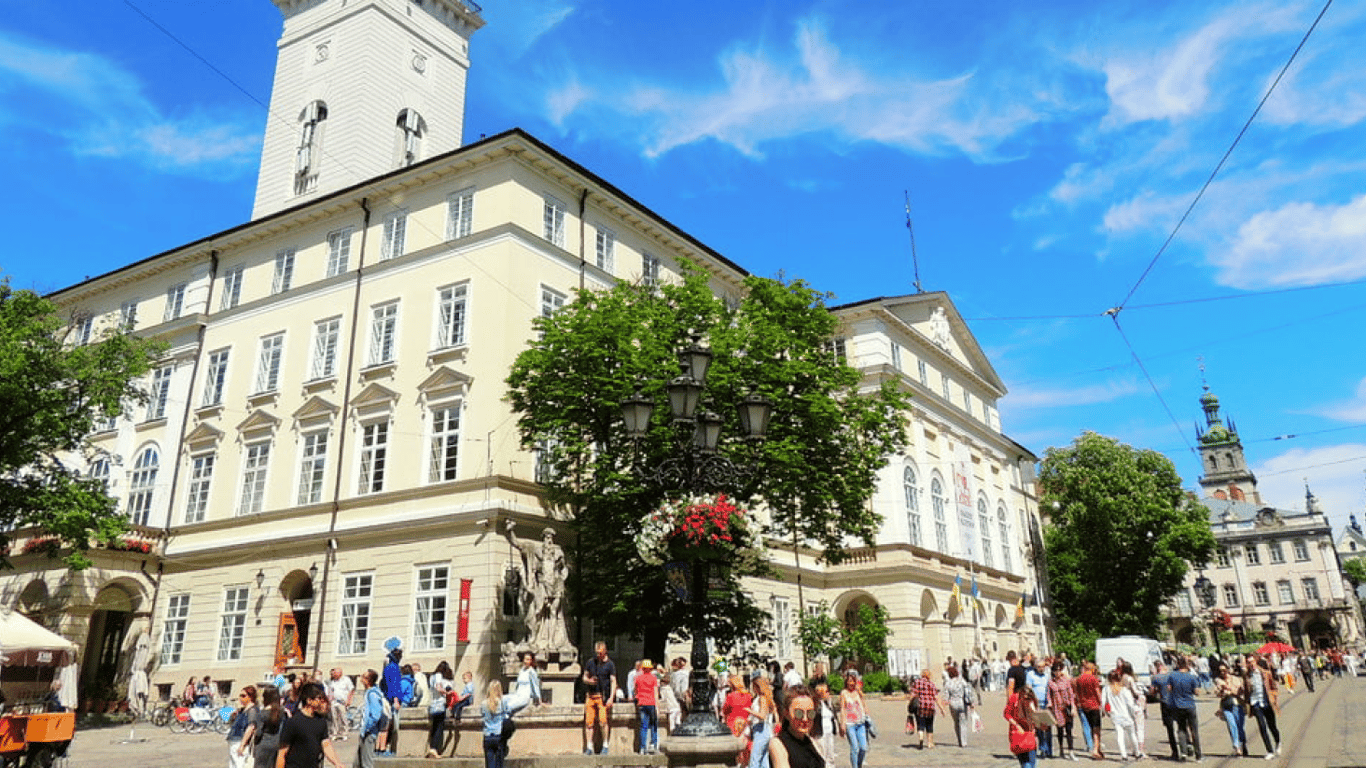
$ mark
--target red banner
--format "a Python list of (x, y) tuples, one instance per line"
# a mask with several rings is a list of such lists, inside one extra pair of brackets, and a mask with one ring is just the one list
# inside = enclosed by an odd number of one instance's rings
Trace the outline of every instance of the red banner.
[(469, 642), (469, 630), (470, 600), (472, 583), (472, 579), (461, 579), (458, 613), (457, 642)]

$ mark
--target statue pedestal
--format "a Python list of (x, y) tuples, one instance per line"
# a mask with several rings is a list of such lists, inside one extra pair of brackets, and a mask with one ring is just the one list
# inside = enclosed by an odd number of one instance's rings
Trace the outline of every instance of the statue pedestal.
[(667, 758), (669, 766), (717, 766), (721, 768), (734, 765), (736, 757), (743, 745), (743, 741), (733, 736), (726, 735), (707, 737), (684, 737), (678, 736), (661, 739), (660, 750)]

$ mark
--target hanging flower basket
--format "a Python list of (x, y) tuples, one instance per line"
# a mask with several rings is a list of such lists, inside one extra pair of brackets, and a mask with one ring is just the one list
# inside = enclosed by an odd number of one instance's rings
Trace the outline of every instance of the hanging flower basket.
[(694, 498), (668, 502), (646, 517), (636, 538), (636, 547), (643, 561), (655, 565), (677, 561), (723, 561), (733, 559), (739, 551), (753, 546), (753, 537), (748, 526), (747, 514), (723, 494), (715, 497)]

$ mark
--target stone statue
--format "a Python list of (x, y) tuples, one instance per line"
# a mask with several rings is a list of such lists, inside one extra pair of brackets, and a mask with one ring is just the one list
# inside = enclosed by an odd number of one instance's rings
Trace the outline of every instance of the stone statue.
[(948, 348), (951, 336), (951, 330), (949, 321), (945, 309), (941, 306), (936, 308), (932, 314), (930, 321), (931, 335), (934, 343), (944, 349)]
[(564, 614), (564, 599), (568, 568), (564, 551), (555, 541), (555, 531), (545, 527), (541, 543), (519, 540), (514, 533), (515, 521), (508, 519), (504, 532), (512, 547), (520, 553), (522, 561), (522, 595), (526, 621), (529, 631), (528, 648), (539, 656), (553, 652), (572, 652), (573, 646), (568, 638)]

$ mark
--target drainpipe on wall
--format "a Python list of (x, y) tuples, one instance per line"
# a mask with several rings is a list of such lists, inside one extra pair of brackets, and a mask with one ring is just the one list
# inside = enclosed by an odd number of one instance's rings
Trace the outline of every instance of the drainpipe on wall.
[(586, 224), (585, 220), (586, 206), (586, 200), (589, 193), (586, 185), (581, 192), (579, 203), (579, 252), (580, 256), (579, 275), (579, 287), (581, 291), (585, 288), (586, 268)]

